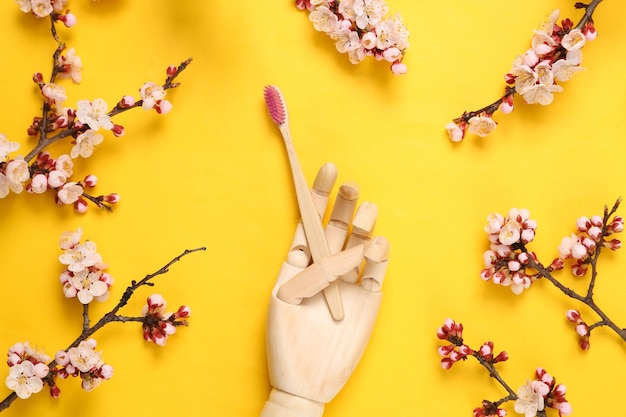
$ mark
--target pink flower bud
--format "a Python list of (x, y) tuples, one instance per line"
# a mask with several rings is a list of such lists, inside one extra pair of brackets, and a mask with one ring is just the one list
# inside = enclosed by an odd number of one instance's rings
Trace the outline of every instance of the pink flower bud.
[(451, 122), (446, 125), (446, 127), (450, 140), (454, 142), (460, 142), (464, 137), (465, 133), (465, 129), (459, 125), (455, 123)]
[(493, 282), (496, 284), (501, 285), (506, 281), (507, 277), (506, 273), (505, 273), (501, 271), (497, 271), (494, 275), (493, 278)]
[(50, 394), (52, 398), (57, 398), (60, 396), (60, 392), (61, 392), (58, 386), (54, 385), (50, 387)]
[(555, 396), (560, 397), (564, 397), (566, 393), (566, 386), (563, 384), (559, 384), (554, 388), (553, 392)]
[(62, 350), (60, 350), (56, 353), (55, 357), (55, 361), (56, 361), (58, 365), (63, 367), (69, 364), (70, 363), (70, 359), (69, 355), (66, 351)]
[(131, 107), (135, 105), (135, 98), (132, 96), (126, 95), (124, 96), (123, 96), (121, 100), (118, 104), (119, 107), (122, 108), (127, 108)]
[(581, 316), (578, 310), (574, 309), (569, 309), (571, 310), (567, 310), (566, 315), (567, 319), (572, 322), (576, 322), (581, 319)]
[(33, 75), (33, 81), (37, 84), (41, 86), (45, 83), (44, 80), (42, 73), (41, 73), (38, 72)]
[(391, 65), (391, 72), (396, 75), (403, 75), (407, 74), (408, 70), (407, 66), (404, 63), (397, 61)]
[(578, 277), (584, 276), (587, 272), (588, 269), (586, 265), (584, 264), (575, 264), (573, 265), (572, 266), (572, 273), (576, 276), (580, 276)]
[(591, 224), (590, 220), (586, 217), (584, 216), (579, 217), (576, 222), (577, 229), (581, 232), (585, 232), (590, 228)]
[(582, 259), (586, 257), (587, 255), (587, 248), (583, 245), (579, 244), (575, 244), (572, 249), (571, 252), (573, 258), (576, 259)]
[(481, 279), (488, 281), (490, 280), (492, 275), (494, 271), (494, 268), (485, 268), (487, 269), (483, 269), (480, 274)]
[(534, 230), (530, 229), (523, 229), (521, 233), (521, 239), (523, 243), (527, 243), (531, 242), (534, 238), (535, 237), (535, 233)]
[(502, 351), (494, 358), (493, 363), (502, 362), (506, 361), (509, 359), (509, 355), (508, 354), (506, 351)]
[(111, 129), (112, 133), (117, 137), (119, 137), (123, 135), (124, 133), (124, 127), (120, 125), (117, 124), (113, 124), (113, 126)]
[(166, 303), (162, 295), (160, 294), (153, 294), (147, 298), (147, 303), (149, 307), (149, 308), (153, 308), (164, 307)]
[(488, 360), (490, 360), (493, 353), (493, 344), (490, 342), (486, 342), (486, 343), (482, 345), (478, 352), (480, 356)]
[(456, 362), (465, 358), (466, 356), (455, 350), (450, 353), (449, 358), (454, 362)]
[(473, 350), (468, 346), (464, 344), (459, 347), (459, 353), (464, 357), (473, 353)]
[(45, 175), (40, 173), (33, 176), (30, 183), (28, 187), (28, 191), (34, 193), (40, 194), (46, 191), (48, 186), (48, 180)]
[(165, 114), (169, 113), (172, 109), (173, 107), (171, 103), (167, 100), (161, 100), (156, 103), (155, 108), (158, 114)]
[(586, 237), (584, 237), (581, 242), (584, 247), (587, 248), (588, 252), (592, 252), (596, 247), (597, 246), (596, 241), (593, 240), (593, 239)]
[(590, 238), (596, 241), (598, 241), (602, 236), (602, 230), (601, 228), (596, 226), (592, 226), (587, 232)]
[(552, 270), (560, 270), (564, 268), (564, 260), (560, 258), (557, 258), (553, 260), (550, 266), (551, 269), (552, 267)]
[(589, 334), (589, 329), (585, 322), (580, 322), (580, 323), (576, 325), (575, 329), (577, 333), (581, 336), (588, 336)]
[(7, 361), (8, 366), (10, 367), (21, 362), (21, 359), (19, 355), (15, 352), (9, 352), (7, 356), (8, 356)]
[(110, 204), (116, 204), (118, 201), (119, 203), (120, 198), (119, 194), (113, 193), (104, 197), (104, 201)]
[(610, 248), (612, 250), (617, 250), (621, 248), (621, 241), (618, 239), (612, 239), (611, 241), (607, 241), (603, 243), (603, 246)]
[[(505, 98), (504, 97), (499, 109), (504, 114), (508, 114), (512, 112), (514, 108), (513, 103), (512, 97), (510, 96), (509, 96)], [(505, 76), (505, 82), (507, 78)], [(509, 75), (511, 74), (506, 74)]]
[(79, 213), (81, 213), (81, 214), (86, 212), (88, 208), (88, 204), (87, 203), (84, 199), (80, 198), (78, 198), (74, 204), (74, 210)]
[(178, 310), (175, 314), (175, 318), (186, 318), (190, 316), (191, 315), (191, 311), (189, 307), (182, 305), (184, 306), (180, 306)]
[(168, 77), (171, 77), (175, 76), (178, 70), (176, 66), (171, 65), (166, 69), (166, 73)]
[(558, 410), (560, 415), (567, 416), (571, 414), (573, 410), (571, 405), (569, 402), (565, 401), (566, 402), (560, 402), (555, 405), (555, 408)]
[(615, 216), (610, 225), (610, 230), (614, 233), (618, 233), (623, 231), (624, 229), (624, 221), (623, 217), (619, 216)]
[(89, 174), (84, 178), (83, 183), (86, 187), (92, 187), (96, 186), (98, 179), (95, 175), (91, 174)]
[(454, 349), (454, 345), (447, 345), (443, 346), (439, 346), (437, 350), (440, 356), (445, 357), (449, 355)]
[(48, 183), (50, 187), (54, 188), (58, 188), (64, 185), (67, 181), (67, 177), (64, 172), (63, 172), (59, 170), (54, 170), (49, 173), (48, 178)]
[(443, 358), (440, 362), (441, 365), (444, 370), (447, 370), (451, 368), (454, 363), (450, 358)]
[(519, 262), (525, 265), (526, 264), (529, 262), (529, 256), (527, 252), (522, 252), (518, 254), (517, 258)]
[(47, 376), (50, 370), (48, 366), (44, 363), (39, 362), (34, 365), (34, 371), (35, 375), (39, 378), (43, 378)]
[(583, 28), (582, 31), (588, 41), (592, 41), (596, 39), (597, 35), (597, 31), (595, 29), (594, 23), (590, 21), (589, 20)]
[(110, 379), (113, 375), (113, 367), (107, 364), (105, 364), (100, 367), (99, 371), (99, 375), (104, 379)]
[(104, 274), (103, 272), (98, 280), (104, 282), (109, 288), (113, 283), (114, 281), (112, 276), (108, 273), (104, 272)]
[(585, 351), (589, 350), (590, 346), (589, 338), (588, 337), (584, 337), (579, 341), (579, 345), (582, 350)]
[(71, 27), (75, 26), (77, 22), (76, 16), (68, 11), (63, 15), (58, 15), (58, 20), (62, 21), (66, 27), (70, 28)]
[(508, 262), (507, 267), (510, 270), (508, 271), (514, 272), (519, 271), (521, 267), (521, 264), (517, 261), (512, 260)]
[(593, 226), (602, 227), (603, 223), (603, 218), (597, 215), (594, 215), (590, 220), (590, 221)]

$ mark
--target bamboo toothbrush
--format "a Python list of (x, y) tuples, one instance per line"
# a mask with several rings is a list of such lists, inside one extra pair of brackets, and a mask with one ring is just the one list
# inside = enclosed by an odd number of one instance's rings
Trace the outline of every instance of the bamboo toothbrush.
[[(313, 261), (318, 262), (331, 255), (324, 233), (320, 218), (312, 200), (308, 186), (298, 160), (291, 138), (286, 107), (282, 94), (277, 87), (268, 85), (264, 89), (264, 96), (271, 118), (278, 126), (285, 144), (290, 164), (303, 226)], [(344, 316), (343, 305), (338, 285), (329, 285), (323, 291), (332, 316), (336, 320), (342, 320)]]

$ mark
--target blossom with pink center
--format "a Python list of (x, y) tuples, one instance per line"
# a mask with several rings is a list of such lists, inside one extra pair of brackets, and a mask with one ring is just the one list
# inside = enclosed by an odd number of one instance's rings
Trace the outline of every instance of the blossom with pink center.
[(74, 182), (67, 182), (59, 189), (57, 193), (57, 197), (60, 202), (64, 204), (74, 204), (82, 195), (84, 191), (82, 187), (78, 184)]
[[(401, 61), (404, 55), (404, 51), (409, 45), (408, 39), (409, 33), (400, 15), (388, 16), (388, 7), (383, 0), (343, 0), (339, 2), (331, 2), (322, 0), (296, 1), (297, 7), (301, 10), (308, 10), (310, 19), (316, 30), (326, 33), (335, 41), (335, 46), (339, 52), (348, 54), (348, 58), (351, 63), (356, 64), (364, 60), (366, 56), (373, 56), (379, 60), (383, 59), (391, 63), (391, 71), (397, 75), (406, 74), (408, 68)], [(146, 104), (147, 108), (152, 108), (150, 104)]]
[(27, 13), (30, 12), (39, 18), (49, 16), (53, 11), (53, 5), (51, 0), (16, 0), (16, 2), (22, 11)]
[(493, 118), (489, 116), (486, 115), (482, 116), (474, 116), (468, 120), (469, 129), (468, 127), (469, 132), (477, 135), (481, 137), (484, 137), (496, 130), (497, 125)]
[(538, 411), (544, 410), (545, 404), (544, 399), (544, 395), (547, 395), (549, 391), (549, 387), (544, 383), (540, 381), (528, 381), (527, 383), (519, 388), (517, 392), (517, 398), (514, 404), (514, 409), (517, 413), (526, 415), (524, 417), (536, 417)]
[(35, 365), (29, 361), (25, 361), (10, 367), (9, 374), (5, 381), (7, 387), (15, 392), (19, 398), (25, 399), (30, 397), (33, 394), (40, 392), (43, 387), (43, 382), (41, 378), (36, 375)]
[(65, 177), (70, 177), (73, 173), (74, 163), (70, 155), (63, 154), (58, 157), (54, 166), (54, 169), (61, 172)]
[(101, 134), (97, 133), (93, 130), (90, 129), (77, 136), (75, 143), (71, 150), (70, 156), (73, 158), (77, 158), (79, 156), (86, 158), (90, 157), (93, 153), (97, 146), (102, 142), (104, 138)]
[(60, 109), (67, 98), (66, 90), (61, 86), (57, 84), (53, 83), (47, 83), (43, 85), (42, 90), (43, 97), (45, 97), (49, 104), (59, 109)]
[(354, 3), (353, 10), (355, 14), (357, 27), (362, 30), (377, 24), (388, 14), (388, 7), (385, 2), (378, 0), (356, 0)]
[(361, 42), (357, 33), (351, 30), (347, 29), (342, 29), (333, 32), (330, 36), (335, 41), (335, 45), (338, 52), (342, 53), (346, 53), (353, 50), (357, 49), (361, 47)]
[(319, 6), (309, 14), (309, 19), (313, 24), (315, 30), (325, 33), (329, 34), (334, 32), (339, 29), (339, 20), (336, 14), (330, 10), (327, 6)]
[(79, 346), (68, 349), (68, 355), (70, 363), (78, 370), (82, 372), (87, 372), (96, 367), (102, 366), (102, 360), (99, 352), (95, 352), (96, 340), (92, 338), (92, 339), (85, 340), (79, 343)]
[(96, 265), (102, 263), (102, 257), (97, 251), (97, 245), (91, 241), (87, 241), (81, 244), (78, 244), (68, 249), (66, 249), (64, 253), (59, 256), (59, 261), (64, 265), (68, 265), (67, 269), (73, 273), (80, 272)]
[(5, 168), (5, 175), (10, 189), (17, 194), (22, 192), (24, 188), (23, 183), (27, 181), (30, 177), (30, 174), (28, 164), (21, 156), (15, 159), (8, 162)]
[(554, 80), (560, 82), (564, 82), (570, 80), (576, 73), (584, 70), (584, 68), (579, 66), (579, 64), (571, 61), (567, 59), (560, 59), (552, 64), (552, 71)]
[(99, 301), (105, 301), (105, 298), (108, 298), (108, 290), (109, 286), (104, 282), (100, 280), (102, 273), (101, 271), (94, 271), (92, 272), (87, 269), (83, 269), (82, 271), (74, 272), (69, 281), (77, 291), (77, 299), (83, 304), (89, 304), (95, 297)]
[(586, 42), (586, 37), (580, 29), (573, 29), (566, 34), (565, 34), (561, 40), (561, 45), (568, 51), (580, 50), (584, 46)]
[(153, 82), (146, 82), (139, 91), (142, 99), (142, 108), (145, 110), (149, 110), (155, 107), (157, 103), (165, 98), (166, 94), (165, 89), (161, 86)]
[(77, 105), (76, 118), (80, 123), (88, 125), (93, 131), (97, 131), (102, 127), (103, 129), (110, 130), (113, 126), (108, 113), (108, 105), (102, 98), (96, 98), (93, 102), (88, 100), (78, 100)]
[(59, 56), (56, 62), (57, 67), (60, 68), (58, 75), (61, 78), (71, 78), (74, 83), (80, 83), (82, 80), (82, 69), (83, 67), (81, 58), (75, 53), (75, 49), (72, 47), (67, 50), (66, 53)]

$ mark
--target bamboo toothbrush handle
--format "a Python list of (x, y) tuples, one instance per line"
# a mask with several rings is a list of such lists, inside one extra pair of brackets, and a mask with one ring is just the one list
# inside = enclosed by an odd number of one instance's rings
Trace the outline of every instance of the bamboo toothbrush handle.
[[(330, 256), (330, 252), (321, 223), (321, 220), (312, 200), (310, 192), (300, 165), (292, 142), (287, 124), (286, 123), (278, 126), (284, 140), (292, 172), (302, 222), (307, 239), (312, 258), (315, 262)], [(339, 289), (336, 285), (332, 285), (324, 290), (324, 294), (332, 315), (335, 320), (342, 320), (344, 316), (343, 305)]]

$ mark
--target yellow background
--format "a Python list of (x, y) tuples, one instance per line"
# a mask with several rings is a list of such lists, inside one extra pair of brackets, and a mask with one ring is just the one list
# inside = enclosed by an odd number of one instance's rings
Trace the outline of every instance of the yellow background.
[[(584, 47), (584, 71), (567, 83), (549, 107), (526, 106), (518, 96), (513, 114), (497, 114), (498, 131), (484, 139), (470, 135), (461, 144), (450, 143), (443, 126), (452, 118), (496, 100), (504, 86), (503, 78), (515, 56), (529, 48), (532, 31), (546, 14), (557, 8), (577, 22), (582, 14), (569, 0), (434, 1), (389, 0), (390, 11), (401, 13), (411, 33), (406, 77), (393, 76), (385, 63), (369, 60), (354, 67), (290, 0), (265, 2), (70, 0), (70, 8), (79, 20), (75, 29), (59, 28), (59, 35), (84, 61), (83, 83), (75, 86), (65, 81), (71, 106), (81, 99), (104, 98), (112, 107), (122, 95), (136, 93), (145, 81), (163, 82), (166, 67), (193, 56), (193, 63), (180, 77), (181, 87), (167, 95), (175, 107), (166, 117), (136, 109), (113, 120), (127, 128), (120, 139), (109, 134), (92, 158), (76, 161), (76, 179), (93, 172), (101, 179), (94, 193), (118, 192), (123, 198), (112, 214), (91, 208), (84, 216), (54, 205), (53, 195), (11, 195), (1, 202), (1, 350), (26, 339), (52, 355), (79, 335), (82, 311), (77, 300), (65, 300), (59, 283), (58, 238), (62, 232), (82, 226), (85, 238), (95, 241), (115, 280), (110, 301), (92, 306), (93, 320), (111, 308), (129, 282), (156, 270), (185, 249), (206, 245), (207, 252), (190, 255), (157, 280), (155, 289), (142, 288), (123, 313), (137, 315), (151, 292), (163, 293), (173, 309), (184, 303), (192, 308), (191, 325), (170, 338), (165, 349), (143, 341), (137, 324), (111, 324), (95, 335), (105, 361), (114, 367), (114, 377), (89, 394), (81, 390), (77, 380), (60, 381), (61, 398), (53, 401), (46, 392), (13, 403), (6, 416), (128, 415), (257, 417), (270, 390), (265, 362), (264, 327), (269, 294), (299, 217), (284, 145), (264, 106), (263, 85), (278, 84), (287, 100), (294, 140), (305, 175), (311, 181), (321, 163), (332, 161), (339, 167), (339, 181), (354, 180), (361, 185), (362, 199), (376, 202), (380, 211), (377, 233), (391, 240), (391, 256), (378, 323), (362, 361), (343, 391), (326, 407), (326, 417), (447, 415), (467, 417), (483, 398), (495, 400), (506, 394), (473, 359), (444, 372), (440, 367), (435, 332), (447, 316), (464, 323), (466, 340), (473, 348), (490, 339), (512, 358), (497, 368), (515, 389), (542, 366), (564, 384), (575, 415), (623, 414), (621, 378), (626, 372), (624, 343), (606, 329), (593, 331), (590, 352), (580, 352), (573, 328), (564, 318), (565, 309), (580, 307), (542, 280), (521, 296), (479, 279), (487, 238), (482, 230), (487, 213), (526, 206), (540, 226), (531, 247), (546, 264), (556, 256), (561, 237), (572, 233), (577, 216), (598, 214), (626, 191), (624, 127), (626, 68), (625, 2), (614, 0), (602, 2), (595, 15), (598, 39)], [(32, 145), (25, 133), (41, 103), (31, 76), (39, 70), (48, 78), (54, 44), (47, 19), (34, 19), (8, 0), (0, 8), (0, 36), (2, 40), (0, 131), (21, 144), (24, 154)], [(626, 322), (623, 306), (625, 254), (607, 252), (601, 259), (597, 301), (622, 326)], [(564, 271), (557, 276), (580, 291), (585, 283)], [(50, 149), (56, 155), (70, 150), (65, 142)], [(11, 392), (2, 384), (1, 397)]]

